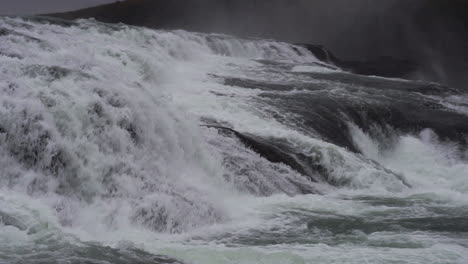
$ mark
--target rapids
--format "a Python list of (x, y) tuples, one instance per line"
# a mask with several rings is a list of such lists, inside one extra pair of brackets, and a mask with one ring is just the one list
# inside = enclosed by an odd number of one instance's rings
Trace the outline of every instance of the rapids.
[(272, 40), (242, 39), (225, 35), (155, 30), (118, 24), (112, 25), (89, 20), (70, 22), (42, 17), (14, 18), (0, 16), (0, 263), (388, 263), (464, 263), (468, 261), (468, 95), (462, 91), (431, 83), (351, 74), (321, 62), (305, 48)]

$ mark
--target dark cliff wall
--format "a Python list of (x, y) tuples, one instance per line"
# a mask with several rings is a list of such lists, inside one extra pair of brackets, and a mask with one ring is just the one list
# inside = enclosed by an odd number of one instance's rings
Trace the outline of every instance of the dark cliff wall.
[(293, 42), (321, 44), (329, 48), (340, 58), (370, 60), (383, 56), (392, 56), (416, 61), (425, 65), (424, 78), (458, 86), (468, 83), (468, 78), (464, 72), (468, 67), (468, 0), (340, 0), (129, 0), (73, 12), (53, 15), (68, 19), (92, 17), (105, 22), (118, 22), (149, 27), (171, 29), (182, 29), (206, 32), (219, 32), (243, 36), (273, 38)]

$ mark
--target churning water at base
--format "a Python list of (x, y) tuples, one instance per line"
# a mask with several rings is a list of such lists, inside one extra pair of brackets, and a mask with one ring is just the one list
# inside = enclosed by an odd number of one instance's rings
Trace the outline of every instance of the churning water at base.
[(0, 263), (319, 263), (468, 263), (468, 135), (467, 94), (431, 83), (359, 76), (322, 66), (309, 51), (286, 43), (175, 31), (158, 31), (122, 25), (109, 25), (90, 20), (67, 22), (42, 18), (3, 18), (0, 23)]

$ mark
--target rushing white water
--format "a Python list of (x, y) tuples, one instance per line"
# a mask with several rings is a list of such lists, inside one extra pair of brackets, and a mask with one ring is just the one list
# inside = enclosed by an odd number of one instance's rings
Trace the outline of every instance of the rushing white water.
[[(466, 228), (460, 227), (447, 235), (415, 230), (409, 216), (434, 217), (444, 214), (460, 220), (455, 226), (468, 219), (468, 165), (465, 153), (455, 146), (439, 141), (432, 131), (424, 130), (419, 136), (399, 135), (394, 148), (386, 149), (357, 126), (351, 124), (351, 137), (363, 156), (324, 141), (313, 131), (302, 131), (280, 121), (299, 118), (258, 99), (262, 89), (237, 89), (221, 82), (219, 77), (235, 77), (284, 83), (293, 80), (321, 84), (308, 77), (293, 75), (298, 72), (331, 72), (326, 68), (311, 66), (317, 59), (305, 49), (278, 42), (174, 31), (158, 31), (121, 25), (105, 25), (92, 20), (84, 20), (65, 25), (38, 19), (0, 18), (0, 263), (35, 263), (35, 250), (43, 248), (50, 260), (65, 259), (69, 247), (84, 248), (91, 242), (128, 252), (135, 248), (180, 259), (189, 263), (461, 263), (468, 261)], [(202, 125), (213, 123), (232, 127), (241, 132), (274, 139), (318, 160), (332, 182), (344, 183), (338, 188), (322, 182), (312, 182), (285, 164), (271, 162), (245, 146), (236, 138)], [(276, 71), (263, 65), (264, 60), (284, 64)], [(315, 92), (295, 90), (276, 93), (297, 95)], [(304, 187), (318, 194), (299, 195)], [(413, 188), (394, 175), (401, 175)], [(341, 93), (340, 86), (330, 93)], [(93, 257), (83, 253), (82, 259)]]
[(353, 135), (357, 144), (366, 156), (379, 162), (388, 168), (401, 171), (411, 179), (414, 183), (415, 188), (425, 191), (431, 191), (440, 195), (453, 195), (458, 199), (468, 200), (468, 196), (466, 196), (468, 189), (466, 178), (468, 167), (466, 160), (466, 153), (457, 148), (457, 144), (440, 142), (437, 136), (431, 129), (423, 129), (418, 136), (411, 136), (407, 135), (399, 138), (397, 143), (391, 150), (382, 150), (378, 142), (372, 139), (358, 128), (353, 126)]

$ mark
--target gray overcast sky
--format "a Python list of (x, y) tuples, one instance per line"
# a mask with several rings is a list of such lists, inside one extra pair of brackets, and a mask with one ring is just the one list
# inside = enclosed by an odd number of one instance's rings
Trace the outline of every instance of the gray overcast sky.
[(73, 10), (90, 6), (98, 5), (104, 3), (115, 2), (115, 0), (0, 0), (0, 14), (37, 14), (62, 11)]

